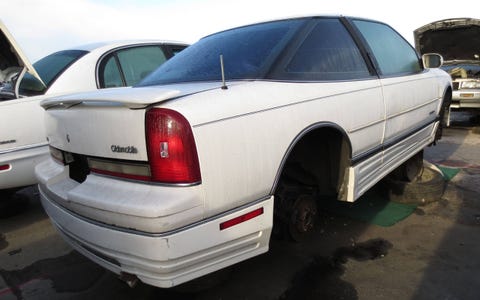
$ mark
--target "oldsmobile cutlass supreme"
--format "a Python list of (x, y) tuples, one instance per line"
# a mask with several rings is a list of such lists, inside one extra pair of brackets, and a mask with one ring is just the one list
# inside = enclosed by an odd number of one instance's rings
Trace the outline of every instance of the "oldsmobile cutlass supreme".
[(354, 201), (382, 178), (397, 168), (411, 169), (410, 158), (421, 156), (423, 148), (436, 142), (445, 106), (451, 96), (451, 80), (448, 74), (438, 68), (441, 64), (441, 55), (427, 54), (420, 58), (410, 44), (388, 25), (372, 20), (344, 17), (303, 17), (260, 23), (228, 30), (207, 36), (169, 60), (135, 87), (71, 95), (43, 101), (51, 158), (36, 167), (42, 202), (54, 225), (65, 240), (81, 253), (130, 282), (137, 280), (160, 287), (171, 287), (268, 251), (270, 237), (274, 220), (286, 226), (293, 238), (299, 239), (313, 228), (317, 207), (332, 196), (342, 201)]

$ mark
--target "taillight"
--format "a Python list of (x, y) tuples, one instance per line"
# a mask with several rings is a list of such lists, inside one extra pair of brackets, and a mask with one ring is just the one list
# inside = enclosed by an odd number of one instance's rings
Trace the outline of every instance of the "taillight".
[(95, 158), (87, 158), (88, 166), (90, 171), (99, 174), (116, 177), (120, 177), (128, 179), (144, 181), (151, 181), (149, 165), (142, 163), (138, 163), (123, 161), (118, 161), (106, 160)]
[(153, 108), (146, 112), (146, 135), (147, 149), (152, 181), (167, 183), (197, 183), (201, 181), (199, 162), (194, 139), (190, 124), (183, 115), (173, 110), (162, 108)]
[(55, 160), (61, 164), (65, 165), (70, 163), (74, 161), (72, 154), (68, 152), (65, 152), (56, 148), (49, 146), (50, 154), (54, 160)]

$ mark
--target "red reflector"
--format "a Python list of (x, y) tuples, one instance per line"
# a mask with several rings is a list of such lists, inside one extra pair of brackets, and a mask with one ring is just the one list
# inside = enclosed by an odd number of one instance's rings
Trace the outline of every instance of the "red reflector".
[(239, 224), (254, 218), (258, 216), (263, 214), (264, 210), (263, 207), (262, 207), (230, 220), (224, 222), (220, 224), (220, 230), (223, 230), (228, 228)]
[(4, 165), (0, 165), (0, 171), (2, 171), (10, 169), (10, 165), (8, 164)]

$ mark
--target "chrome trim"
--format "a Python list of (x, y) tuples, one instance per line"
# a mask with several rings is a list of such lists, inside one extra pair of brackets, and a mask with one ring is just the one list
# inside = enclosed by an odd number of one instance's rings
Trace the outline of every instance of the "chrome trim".
[(38, 148), (48, 146), (48, 143), (46, 142), (44, 143), (36, 144), (32, 145), (24, 146), (11, 149), (4, 150), (0, 150), (0, 154), (4, 154), (9, 153), (26, 150)]

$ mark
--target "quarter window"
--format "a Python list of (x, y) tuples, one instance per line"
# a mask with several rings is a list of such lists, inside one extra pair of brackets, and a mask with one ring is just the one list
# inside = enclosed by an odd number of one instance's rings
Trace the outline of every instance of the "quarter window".
[(103, 72), (103, 81), (102, 88), (120, 87), (125, 86), (121, 72), (120, 68), (119, 70), (119, 65), (116, 60), (116, 56), (111, 55), (106, 61), (106, 63)]
[(167, 59), (162, 49), (158, 46), (144, 46), (119, 50), (108, 55), (103, 61), (99, 69), (100, 88), (118, 87), (125, 86), (131, 86), (137, 83), (166, 61)]
[(344, 80), (369, 77), (370, 75), (368, 68), (358, 48), (349, 33), (339, 19), (320, 19), (313, 29), (300, 46), (286, 66), (284, 72), (285, 79), (314, 80)]
[(382, 75), (386, 76), (397, 75), (407, 73), (415, 73), (422, 70), (418, 56), (412, 46), (395, 31), (390, 27), (381, 23), (359, 20), (354, 20), (353, 22), (362, 34), (373, 53), (375, 57), (378, 68)]

